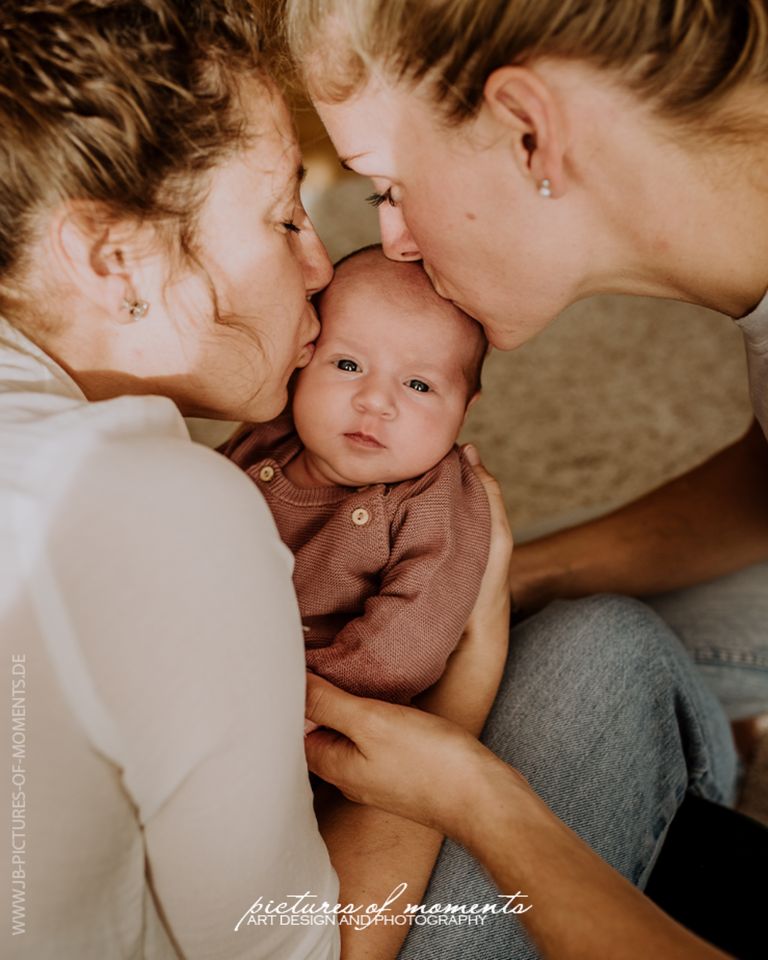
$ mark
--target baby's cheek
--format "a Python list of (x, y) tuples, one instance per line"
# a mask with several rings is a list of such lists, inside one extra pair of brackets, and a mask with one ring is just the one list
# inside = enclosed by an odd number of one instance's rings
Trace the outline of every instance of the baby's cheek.
[(461, 416), (457, 416), (455, 411), (451, 408), (442, 407), (425, 418), (420, 425), (420, 434), (422, 438), (428, 438), (428, 442), (434, 447), (445, 446), (446, 450), (450, 449), (461, 428), (463, 417), (463, 409)]

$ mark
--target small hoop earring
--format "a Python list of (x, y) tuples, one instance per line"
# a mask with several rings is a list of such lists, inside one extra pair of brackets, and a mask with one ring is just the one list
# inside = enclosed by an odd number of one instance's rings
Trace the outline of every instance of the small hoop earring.
[(120, 309), (127, 311), (130, 315), (132, 320), (137, 320), (145, 317), (149, 309), (149, 302), (142, 300), (130, 300), (124, 297)]
[(538, 191), (540, 195), (545, 198), (550, 198), (552, 195), (551, 182), (549, 178), (545, 178), (538, 184)]

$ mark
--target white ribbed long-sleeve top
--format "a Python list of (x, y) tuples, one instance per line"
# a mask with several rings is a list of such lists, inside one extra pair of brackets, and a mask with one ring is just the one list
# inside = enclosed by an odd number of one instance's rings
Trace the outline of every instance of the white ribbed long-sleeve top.
[(338, 956), (338, 930), (332, 925), (237, 923), (252, 904), (310, 893), (335, 904), (338, 885), (315, 822), (303, 751), (304, 650), (300, 618), (291, 582), (292, 560), (255, 485), (227, 459), (191, 441), (177, 408), (164, 397), (128, 397), (89, 403), (66, 372), (11, 325), (0, 319), (0, 628), (6, 761), (5, 787), (14, 793), (11, 826), (19, 860), (0, 869), (0, 898), (23, 934), (4, 924), (2, 955), (43, 960), (104, 960), (134, 958), (329, 960)]

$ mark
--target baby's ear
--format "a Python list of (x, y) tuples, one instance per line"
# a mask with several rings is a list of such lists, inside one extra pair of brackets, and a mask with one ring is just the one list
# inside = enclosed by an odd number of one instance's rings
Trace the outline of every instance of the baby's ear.
[(464, 422), (465, 422), (470, 410), (474, 405), (481, 397), (482, 390), (477, 390), (474, 394), (469, 400), (466, 406), (464, 417)]

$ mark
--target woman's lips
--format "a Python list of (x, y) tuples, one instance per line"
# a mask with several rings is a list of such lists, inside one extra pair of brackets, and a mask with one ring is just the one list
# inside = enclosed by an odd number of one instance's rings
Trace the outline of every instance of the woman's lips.
[(374, 449), (385, 447), (374, 436), (359, 432), (353, 433), (345, 433), (344, 436), (353, 443), (365, 447)]

